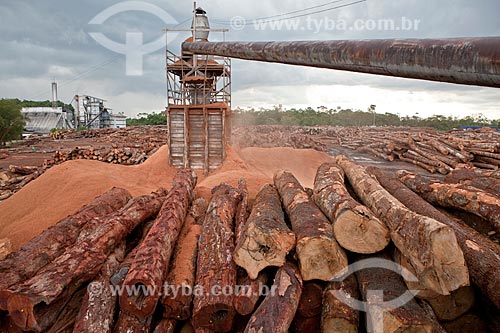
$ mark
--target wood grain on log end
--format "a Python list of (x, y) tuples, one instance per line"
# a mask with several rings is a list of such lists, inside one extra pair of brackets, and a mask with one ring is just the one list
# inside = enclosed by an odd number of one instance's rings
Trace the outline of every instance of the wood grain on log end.
[(337, 295), (341, 294), (346, 299), (359, 299), (359, 293), (357, 281), (355, 275), (351, 274), (342, 281), (330, 282), (324, 290), (322, 308), (322, 317), (321, 322), (322, 328), (322, 332), (339, 333), (357, 333), (358, 331), (360, 316), (359, 312), (348, 305)]
[(263, 186), (257, 195), (250, 215), (235, 249), (234, 258), (236, 264), (245, 269), (251, 279), (256, 279), (260, 271), (266, 267), (271, 266), (280, 266), (284, 264), (286, 255), (292, 250), (295, 245), (295, 234), (286, 226), (278, 192), (274, 186), (268, 184)]
[(315, 179), (313, 200), (316, 204), (329, 219), (332, 222), (334, 234), (336, 239), (342, 247), (350, 251), (363, 254), (375, 253), (384, 249), (390, 243), (390, 234), (386, 225), (381, 221), (367, 208), (353, 199), (344, 184), (344, 172), (341, 167), (334, 163), (324, 163), (318, 168)]

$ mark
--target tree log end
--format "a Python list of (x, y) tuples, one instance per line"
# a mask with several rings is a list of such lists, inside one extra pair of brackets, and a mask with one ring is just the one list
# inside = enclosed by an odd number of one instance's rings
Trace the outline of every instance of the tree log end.
[[(119, 298), (120, 309), (125, 312), (133, 315), (139, 318), (146, 318), (151, 316), (155, 311), (159, 298), (159, 294), (151, 295), (150, 292), (161, 286), (148, 286), (143, 284), (143, 281), (135, 281), (132, 278), (127, 284), (132, 292), (124, 292)], [(154, 291), (158, 293), (158, 290)]]
[(347, 272), (348, 261), (345, 253), (333, 238), (321, 237), (307, 237), (298, 241), (296, 250), (299, 261), (299, 266), (303, 281), (307, 281), (316, 279), (319, 280), (328, 281), (341, 276)]
[(369, 217), (363, 213), (364, 209), (360, 206), (353, 210), (346, 210), (339, 215), (333, 225), (334, 233), (336, 239), (342, 247), (352, 252), (363, 254), (372, 254), (383, 250), (390, 243), (390, 233), (387, 227), (378, 219)]
[(192, 321), (194, 328), (204, 328), (215, 331), (220, 332), (229, 332), (232, 328), (234, 318), (236, 313), (233, 307), (226, 304), (216, 303), (204, 307), (198, 311), (193, 314)]

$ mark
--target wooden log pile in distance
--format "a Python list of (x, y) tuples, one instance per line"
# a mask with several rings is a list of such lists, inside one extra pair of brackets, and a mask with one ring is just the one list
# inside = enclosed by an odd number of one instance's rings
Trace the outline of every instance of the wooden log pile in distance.
[[(165, 190), (133, 199), (123, 190), (113, 189), (70, 216), (0, 262), (0, 277), (12, 280), (0, 286), (0, 328), (0, 332), (34, 331), (39, 332), (231, 332), (363, 332), (368, 326), (374, 332), (455, 332), (458, 326), (469, 327), (471, 322), (485, 330), (489, 319), (474, 310), (483, 304), (473, 291), (472, 286), (496, 305), (500, 306), (499, 285), (500, 250), (498, 246), (457, 219), (448, 217), (403, 184), (407, 174), (388, 174), (376, 168), (366, 169), (340, 155), (334, 163), (323, 164), (318, 170), (313, 192), (308, 194), (293, 174), (282, 170), (275, 175), (273, 184), (264, 185), (254, 200), (249, 199), (244, 180), (237, 188), (224, 184), (214, 187), (210, 202), (194, 198), (196, 179), (188, 169), (179, 171), (168, 194)], [(416, 288), (423, 291), (395, 307), (392, 302)], [(358, 308), (362, 301), (369, 316), (362, 315)], [(41, 252), (48, 254), (46, 260), (39, 259)], [(347, 264), (355, 264), (353, 270), (347, 271)], [(55, 241), (53, 250), (46, 244)], [(346, 188), (352, 187), (357, 196)]]
[[(8, 170), (0, 172), (0, 202), (9, 198), (27, 184), (41, 175), (52, 166), (71, 160), (82, 159), (99, 161), (107, 163), (125, 165), (137, 165), (143, 163), (168, 141), (167, 126), (149, 126), (147, 127), (134, 127), (119, 129), (104, 129), (77, 131), (67, 130), (58, 131), (46, 136), (28, 138), (19, 145), (24, 146), (37, 145), (41, 147), (61, 141), (65, 143), (65, 146), (70, 146), (73, 141), (92, 138), (92, 142), (85, 142), (86, 146), (74, 146), (70, 148), (54, 149), (52, 157), (45, 160), (42, 165), (37, 166), (17, 165), (11, 165)], [(0, 158), (8, 158), (8, 153), (0, 152)], [(21, 149), (14, 149), (11, 154), (15, 155)]]
[(457, 130), (446, 132), (440, 132), (431, 129), (404, 127), (326, 127), (272, 126), (258, 126), (240, 127), (233, 130), (234, 142), (242, 147), (256, 146), (263, 147), (281, 147), (308, 148), (328, 152), (341, 147), (362, 152), (387, 161), (403, 161), (417, 166), (431, 173), (447, 174), (461, 164), (473, 166), (485, 169), (498, 170), (500, 163), (500, 133), (489, 129), (471, 130), (467, 131)]

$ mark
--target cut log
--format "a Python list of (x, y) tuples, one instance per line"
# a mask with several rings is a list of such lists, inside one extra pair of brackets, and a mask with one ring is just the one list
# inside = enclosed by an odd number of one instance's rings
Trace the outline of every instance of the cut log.
[(32, 277), (43, 267), (52, 262), (63, 253), (66, 249), (74, 244), (83, 226), (93, 218), (103, 217), (123, 207), (131, 198), (130, 193), (124, 189), (114, 188), (98, 197), (88, 204), (80, 209), (75, 214), (65, 218), (52, 227), (51, 227), (22, 247), (12, 253), (4, 260), (0, 262), (0, 309), (6, 310), (7, 304), (7, 299), (3, 296), (1, 291), (13, 285), (26, 280)]
[[(192, 323), (195, 328), (205, 328), (226, 333), (231, 330), (235, 313), (233, 304), (234, 298), (234, 290), (236, 283), (236, 266), (233, 260), (234, 242), (233, 221), (241, 195), (239, 191), (226, 184), (222, 184), (211, 191), (213, 195), (204, 220), (202, 233), (199, 242), (197, 263), (196, 284), (203, 292), (194, 294)], [(229, 290), (233, 292), (221, 293), (222, 290)]]
[(12, 247), (10, 239), (4, 238), (6, 239), (0, 239), (0, 261), (5, 259), (12, 251)]
[(238, 244), (245, 230), (248, 216), (248, 190), (246, 182), (242, 177), (238, 183), (238, 188), (241, 194), (241, 200), (238, 206), (235, 218), (235, 244)]
[(32, 174), (33, 173), (39, 169), (39, 167), (33, 166), (22, 166), (10, 165), (9, 167), (9, 171), (15, 174), (26, 175)]
[(295, 247), (295, 235), (286, 225), (279, 195), (275, 187), (268, 184), (263, 186), (257, 195), (251, 213), (238, 241), (236, 245), (234, 256), (234, 260), (236, 264), (245, 269), (251, 279), (256, 279), (260, 271), (266, 267), (271, 266), (280, 266), (284, 264), (286, 255)]
[(302, 278), (305, 281), (316, 279), (326, 281), (342, 275), (347, 271), (347, 258), (345, 253), (334, 238), (332, 225), (304, 190), (298, 181), (291, 173), (284, 171), (278, 171), (274, 177), (274, 181), (282, 200), (283, 204), (288, 215), (297, 240), (296, 251)]
[(319, 167), (315, 178), (313, 199), (316, 204), (330, 220), (333, 226), (333, 231), (336, 239), (342, 247), (352, 252), (364, 254), (376, 253), (384, 249), (390, 243), (390, 234), (386, 225), (382, 222), (365, 206), (354, 200), (349, 193), (344, 184), (344, 172), (339, 166), (333, 163), (325, 163)]
[(198, 249), (198, 243), (206, 210), (208, 205), (205, 199), (201, 198), (195, 200), (186, 219), (178, 239), (173, 260), (166, 281), (169, 291), (163, 296), (162, 301), (164, 308), (163, 317), (170, 318), (181, 320), (187, 320), (191, 315), (192, 292), (194, 285), (196, 274), (196, 264)]
[(140, 319), (132, 315), (127, 314), (126, 312), (120, 311), (113, 333), (148, 333), (151, 331), (151, 327), (152, 317), (148, 317)]
[(291, 327), (291, 331), (297, 333), (316, 333), (321, 332), (321, 316), (319, 315), (312, 317), (305, 317), (297, 313), (294, 318)]
[(97, 279), (90, 283), (88, 287), (79, 312), (75, 322), (74, 329), (75, 333), (83, 332), (90, 333), (111, 333), (113, 329), (117, 300), (117, 295), (112, 293), (110, 279), (119, 267), (125, 256), (125, 244), (123, 241), (107, 259), (103, 266)]
[(175, 319), (171, 319), (163, 318), (156, 326), (153, 332), (154, 333), (174, 333), (176, 328), (177, 322)]
[(56, 319), (54, 324), (47, 330), (43, 332), (47, 333), (68, 333), (73, 332), (73, 327), (87, 289), (79, 289), (64, 306), (59, 313)]
[(478, 332), (488, 332), (488, 328), (484, 321), (478, 316), (472, 313), (468, 313), (453, 321), (447, 322), (443, 322), (442, 325), (446, 332), (449, 333)]
[(419, 300), (418, 303), (422, 308), (425, 312), (428, 317), (428, 318), (432, 319), (433, 323), (433, 333), (447, 333), (440, 323), (439, 322), (431, 306), (424, 300)]
[(500, 196), (500, 179), (491, 176), (482, 172), (476, 172), (477, 169), (463, 168), (459, 168), (454, 170), (446, 176), (445, 181), (447, 183), (458, 183), (471, 186), (478, 188), (495, 195)]
[[(40, 328), (36, 314), (38, 307), (50, 306), (62, 294), (73, 294), (79, 287), (95, 278), (109, 255), (120, 242), (138, 225), (158, 213), (164, 200), (163, 193), (155, 193), (153, 194), (139, 197), (132, 200), (119, 211), (107, 217), (100, 219), (95, 219), (83, 228), (80, 236), (73, 246), (69, 248), (59, 257), (43, 268), (32, 278), (19, 285), (2, 293), (2, 297), (8, 297), (7, 308), (12, 319), (18, 326), (26, 330), (39, 330)], [(89, 227), (93, 230), (84, 230)]]
[(416, 297), (423, 299), (435, 298), (441, 295), (423, 285), (416, 277), (418, 275), (408, 259), (396, 248), (394, 252), (394, 259), (395, 263), (399, 265), (401, 275), (408, 289), (416, 293)]
[(298, 306), (302, 291), (302, 280), (298, 269), (292, 264), (286, 263), (277, 271), (271, 291), (272, 291), (263, 301), (251, 317), (244, 332), (247, 333), (269, 332), (280, 333), (287, 333), (294, 317)]
[[(395, 272), (396, 266), (385, 253), (370, 257), (366, 257), (367, 261), (359, 261), (356, 276), (359, 283), (361, 294), (364, 300), (367, 304), (366, 323), (367, 331), (376, 333), (397, 332), (420, 332), (431, 333), (433, 329), (433, 322), (426, 314), (413, 298), (401, 305), (396, 299), (406, 293), (411, 295), (400, 276)], [(374, 260), (380, 261), (374, 265)]]
[[(342, 301), (342, 299), (347, 300), (352, 299), (354, 300), (359, 299), (359, 294), (357, 281), (355, 275), (351, 274), (342, 281), (338, 282), (330, 282), (324, 291), (322, 307), (322, 315), (321, 324), (322, 332), (337, 333), (357, 333), (359, 325), (360, 312), (348, 305), (346, 301)], [(343, 295), (340, 297), (337, 295)]]
[[(194, 188), (197, 180), (196, 174), (189, 169), (178, 170), (173, 180), (173, 184), (151, 229), (141, 243), (123, 285), (142, 289), (140, 293), (133, 294), (124, 293), (119, 297), (120, 309), (139, 318), (145, 318), (153, 315), (159, 300), (173, 251), (193, 197)], [(153, 291), (146, 294), (146, 290)]]
[(463, 251), (470, 274), (472, 282), (479, 287), (484, 294), (498, 307), (500, 308), (500, 273), (500, 246), (462, 222), (452, 218), (438, 210), (404, 185), (399, 180), (394, 174), (386, 172), (376, 168), (369, 168), (369, 172), (375, 175), (384, 187), (401, 202), (410, 209), (420, 214), (428, 216), (437, 220), (451, 227), (455, 232), (458, 241)]
[(322, 308), (323, 288), (321, 285), (315, 282), (304, 282), (303, 289), (297, 310), (297, 314), (305, 318), (316, 317), (321, 315)]
[(236, 290), (234, 301), (234, 305), (235, 309), (239, 314), (243, 316), (251, 314), (254, 310), (256, 305), (262, 294), (263, 288), (267, 282), (267, 276), (266, 272), (260, 272), (256, 280), (251, 280), (248, 275), (242, 268), (238, 269), (237, 284), (238, 288)]
[(462, 252), (458, 244), (452, 228), (433, 219), (416, 213), (407, 208), (384, 189), (377, 181), (369, 175), (363, 167), (342, 156), (337, 156), (337, 162), (342, 167), (355, 191), (362, 201), (380, 218), (386, 223), (391, 232), (391, 238), (398, 249), (408, 258), (415, 269), (420, 282), (430, 289), (440, 294), (447, 295), (452, 291), (469, 284), (469, 275)]
[(500, 198), (476, 188), (459, 184), (447, 184), (435, 179), (430, 179), (402, 170), (398, 172), (399, 179), (413, 191), (419, 194), (426, 200), (432, 203), (446, 207), (460, 209), (481, 217), (490, 222), (495, 229), (500, 232)]
[(474, 304), (474, 292), (472, 287), (462, 287), (449, 295), (443, 296), (441, 295), (436, 298), (427, 299), (426, 301), (430, 304), (433, 309), (436, 316), (440, 321), (449, 321), (454, 320), (468, 312), (472, 308)]

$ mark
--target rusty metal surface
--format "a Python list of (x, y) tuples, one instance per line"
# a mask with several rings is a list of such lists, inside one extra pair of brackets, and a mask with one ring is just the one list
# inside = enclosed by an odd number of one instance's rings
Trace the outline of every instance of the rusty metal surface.
[(500, 87), (500, 37), (481, 37), (479, 38), (426, 39), (403, 39), (343, 41), (300, 41), (278, 42), (219, 42), (211, 43), (187, 42), (183, 44), (183, 50), (199, 54), (209, 54), (244, 59), (341, 70), (373, 74), (479, 86)]

